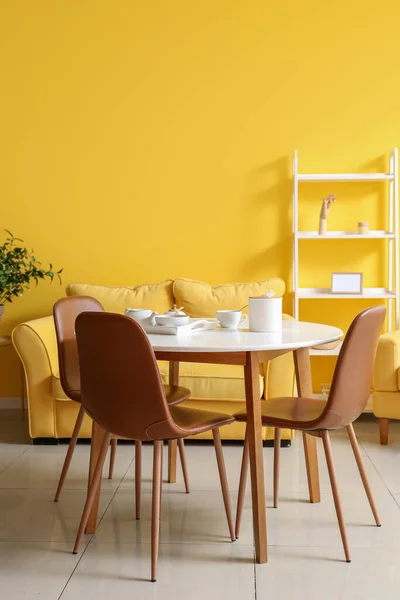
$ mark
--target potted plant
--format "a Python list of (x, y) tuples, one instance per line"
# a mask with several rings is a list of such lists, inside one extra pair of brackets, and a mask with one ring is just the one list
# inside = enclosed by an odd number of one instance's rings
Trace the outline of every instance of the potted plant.
[(41, 264), (33, 254), (33, 250), (31, 251), (19, 244), (24, 242), (21, 239), (15, 238), (10, 231), (5, 230), (8, 235), (5, 242), (0, 247), (0, 321), (4, 311), (4, 303), (13, 301), (15, 297), (22, 296), (24, 292), (29, 289), (33, 281), (37, 284), (42, 279), (48, 278), (52, 281), (56, 277), (61, 281), (60, 275), (63, 270), (53, 271), (53, 267), (51, 263), (48, 270), (41, 268)]

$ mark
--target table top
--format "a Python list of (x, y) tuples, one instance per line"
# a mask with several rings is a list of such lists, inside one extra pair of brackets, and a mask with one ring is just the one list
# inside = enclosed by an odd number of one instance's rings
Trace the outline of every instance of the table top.
[(268, 333), (252, 332), (245, 326), (236, 330), (218, 329), (179, 336), (171, 335), (149, 334), (148, 336), (154, 351), (177, 352), (234, 352), (279, 350), (286, 349), (295, 349), (323, 344), (339, 340), (343, 336), (343, 332), (338, 328), (321, 324), (285, 320), (282, 327), (282, 331), (278, 333)]

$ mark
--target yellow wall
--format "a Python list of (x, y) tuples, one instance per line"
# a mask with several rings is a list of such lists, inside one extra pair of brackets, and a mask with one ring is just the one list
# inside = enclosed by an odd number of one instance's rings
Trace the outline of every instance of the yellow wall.
[[(303, 171), (375, 169), (386, 167), (383, 156), (392, 146), (400, 143), (399, 15), (398, 0), (337, 0), (334, 4), (317, 0), (205, 0), (198, 2), (183, 0), (24, 0), (2, 0), (0, 7), (0, 177), (1, 223), (36, 249), (36, 255), (64, 267), (64, 283), (74, 281), (110, 284), (130, 284), (159, 280), (180, 275), (215, 282), (257, 279), (277, 274), (290, 283), (291, 247), (291, 155), (297, 146)], [(315, 228), (323, 193), (335, 191), (340, 199), (332, 211), (332, 226), (353, 228), (359, 219), (382, 226), (383, 185), (352, 187), (342, 184), (304, 188), (306, 201), (300, 215), (304, 226)], [(355, 269), (354, 242), (348, 242), (339, 257), (330, 245), (318, 247), (316, 269), (311, 268), (316, 246), (305, 245), (302, 284), (311, 283), (311, 274), (324, 285), (331, 271)], [(62, 293), (60, 286), (44, 284), (6, 308), (2, 331), (7, 334), (17, 322), (49, 313), (55, 299)], [(339, 300), (323, 304), (323, 313), (308, 302), (302, 318), (327, 320), (345, 327), (360, 304), (357, 300), (344, 311)], [(384, 262), (379, 258), (380, 242), (364, 242), (368, 257), (361, 265), (369, 285), (379, 278)], [(0, 396), (19, 395), (17, 361), (2, 361)], [(330, 358), (325, 360), (319, 379), (328, 377), (333, 364)]]

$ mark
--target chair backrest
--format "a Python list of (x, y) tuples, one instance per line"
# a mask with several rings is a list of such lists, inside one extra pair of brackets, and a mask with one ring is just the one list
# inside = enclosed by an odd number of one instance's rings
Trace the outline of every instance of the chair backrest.
[(179, 429), (173, 420), (167, 403), (156, 359), (149, 341), (141, 326), (127, 316), (111, 313), (89, 313), (80, 314), (76, 321), (76, 332), (80, 366), (82, 392), (81, 401), (89, 415), (102, 427), (108, 431), (119, 436), (137, 440), (167, 439), (175, 437)]
[(57, 340), (60, 380), (64, 393), (73, 400), (80, 402), (81, 398), (81, 390), (80, 375), (78, 351), (75, 334), (75, 322), (78, 315), (83, 312), (88, 311), (99, 311), (103, 312), (103, 307), (98, 301), (93, 298), (85, 296), (77, 296), (63, 298), (57, 301), (53, 308), (53, 313)]
[(351, 423), (360, 416), (366, 406), (371, 390), (376, 351), (382, 326), (385, 318), (386, 309), (383, 305), (365, 310), (356, 316), (350, 327), (343, 343), (338, 359), (327, 404), (325, 409), (319, 420), (318, 426), (322, 428), (331, 429), (341, 428)]

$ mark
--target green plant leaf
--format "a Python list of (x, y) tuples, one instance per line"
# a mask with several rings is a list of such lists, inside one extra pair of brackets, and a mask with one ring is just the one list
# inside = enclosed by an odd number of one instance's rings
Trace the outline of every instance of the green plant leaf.
[(56, 275), (61, 285), (62, 282), (60, 275), (63, 270), (54, 271), (52, 263), (49, 264), (49, 270), (45, 270), (41, 268), (41, 264), (34, 255), (33, 251), (21, 246), (14, 246), (15, 242), (24, 242), (19, 238), (15, 238), (9, 230), (4, 230), (8, 235), (5, 242), (0, 247), (0, 304), (6, 302), (12, 302), (13, 298), (22, 295), (25, 291), (29, 291), (30, 286), (34, 281), (37, 286), (40, 279), (49, 279), (51, 283)]

